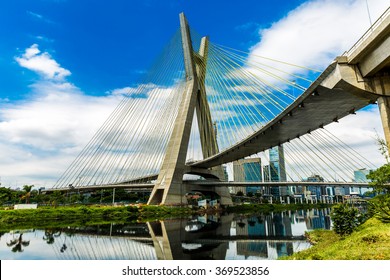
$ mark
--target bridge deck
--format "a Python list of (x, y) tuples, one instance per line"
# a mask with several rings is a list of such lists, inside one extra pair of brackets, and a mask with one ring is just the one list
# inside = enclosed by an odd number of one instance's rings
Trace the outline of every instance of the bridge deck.
[[(266, 187), (277, 186), (285, 187), (292, 186), (343, 186), (366, 187), (370, 187), (369, 183), (343, 182), (300, 182), (296, 181), (284, 182), (246, 182), (224, 181), (195, 180), (184, 180), (183, 184), (206, 186), (220, 187), (249, 186), (262, 186)], [(126, 189), (130, 189), (134, 191), (149, 191), (154, 187), (154, 183), (128, 184), (123, 184), (97, 185), (75, 187), (71, 189), (69, 188), (65, 188), (47, 189), (42, 192), (65, 191), (75, 191), (79, 190), (84, 191), (104, 189), (119, 189), (121, 188)]]
[(332, 90), (320, 85), (323, 80), (336, 68), (336, 62), (329, 66), (320, 76), (302, 95), (275, 118), (259, 130), (235, 145), (215, 155), (200, 161), (194, 162), (189, 166), (204, 168), (208, 168), (237, 160), (261, 152), (289, 141), (329, 124), (368, 105), (375, 102), (378, 96), (374, 94), (355, 87), (341, 79)]

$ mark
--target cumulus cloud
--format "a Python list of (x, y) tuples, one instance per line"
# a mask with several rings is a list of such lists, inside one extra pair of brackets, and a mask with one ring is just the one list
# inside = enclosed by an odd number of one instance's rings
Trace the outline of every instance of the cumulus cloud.
[(29, 99), (14, 103), (8, 102), (3, 102), (0, 112), (0, 150), (2, 155), (0, 159), (0, 167), (3, 185), (18, 186), (25, 184), (33, 184), (40, 186), (53, 183), (66, 168), (89, 140), (93, 134), (109, 115), (122, 97), (111, 95), (100, 97), (89, 96), (83, 93), (78, 87), (65, 79), (72, 73), (63, 67), (46, 52), (40, 52), (38, 45), (35, 44), (25, 50), (23, 54), (15, 58), (19, 65), (38, 74), (40, 78), (30, 85)]
[(40, 82), (33, 85), (33, 93), (35, 98), (27, 102), (7, 106), (1, 111), (0, 134), (7, 135), (7, 141), (17, 144), (22, 144), (36, 149), (48, 151), (53, 151), (60, 148), (72, 146), (76, 144), (80, 145), (97, 125), (102, 123), (118, 100), (112, 97), (98, 97), (86, 96), (76, 87), (68, 83), (59, 84), (50, 82)]
[[(164, 87), (159, 87), (151, 83), (130, 87), (119, 88), (107, 91), (105, 96), (91, 96), (86, 94), (75, 85), (69, 82), (67, 78), (70, 74), (69, 70), (64, 68), (46, 52), (42, 52), (36, 43), (25, 50), (23, 54), (15, 58), (19, 65), (38, 74), (40, 78), (30, 85), (29, 99), (14, 103), (4, 102), (0, 111), (0, 150), (2, 154), (0, 158), (0, 167), (3, 185), (10, 186), (19, 186), (25, 184), (32, 184), (39, 186), (51, 187), (77, 156), (125, 96), (134, 99), (138, 104), (132, 115), (136, 115), (135, 119), (141, 120), (144, 125), (138, 129), (138, 134), (133, 137), (139, 140), (139, 133), (149, 129), (151, 119), (163, 104), (170, 104), (172, 88)], [(150, 105), (145, 105), (147, 96), (153, 96), (154, 102)], [(134, 126), (138, 124), (132, 121), (129, 126)], [(132, 131), (131, 127), (127, 130)]]
[(70, 71), (62, 67), (51, 57), (49, 53), (45, 52), (42, 53), (39, 49), (37, 44), (33, 44), (32, 46), (26, 49), (23, 55), (15, 58), (19, 65), (32, 71), (39, 73), (43, 78), (52, 80), (56, 80), (63, 81), (67, 76), (72, 75)]
[[(259, 55), (272, 58), (276, 58), (282, 61), (291, 62), (301, 66), (312, 67), (322, 69), (328, 65), (336, 56), (341, 55), (351, 47), (363, 34), (370, 27), (370, 23), (365, 0), (316, 0), (312, 1), (308, 1), (288, 13), (285, 17), (274, 23), (268, 28), (259, 30), (260, 42), (251, 48), (251, 55)], [(390, 0), (384, 0), (382, 1), (369, 1), (370, 15), (373, 20), (378, 18), (390, 5)]]

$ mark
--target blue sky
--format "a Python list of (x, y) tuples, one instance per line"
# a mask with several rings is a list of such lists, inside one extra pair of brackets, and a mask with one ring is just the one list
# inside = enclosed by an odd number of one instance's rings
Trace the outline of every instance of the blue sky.
[[(15, 187), (25, 184), (48, 187), (57, 179), (121, 99), (116, 93), (125, 88), (135, 86), (141, 74), (145, 72), (179, 26), (179, 13), (184, 11), (192, 28), (201, 34), (208, 35), (213, 42), (252, 53), (292, 62), (304, 66), (322, 69), (331, 62), (333, 58), (347, 50), (369, 27), (368, 10), (373, 22), (390, 4), (390, 0), (317, 0), (261, 1), (257, 0), (225, 1), (158, 0), (136, 1), (115, 0), (107, 1), (42, 0), (28, 1), (0, 1), (0, 175), (2, 185)], [(374, 129), (382, 133), (376, 108), (367, 109), (363, 120), (344, 137), (351, 138), (351, 134), (356, 133), (365, 145), (371, 140)], [(361, 137), (365, 132), (368, 138)]]
[(101, 95), (114, 88), (127, 85), (150, 66), (153, 60), (178, 27), (178, 13), (185, 12), (193, 28), (208, 35), (216, 42), (239, 49), (247, 49), (258, 41), (257, 28), (268, 27), (275, 20), (304, 1), (278, 1), (276, 6), (272, 1), (245, 1), (239, 5), (234, 1), (190, 1), (179, 0), (163, 1), (159, 0), (131, 1), (118, 0), (110, 1), (83, 1), (69, 0), (59, 1), (53, 0), (17, 1), (0, 1), (0, 42), (1, 60), (0, 97), (16, 100), (24, 97), (35, 74), (30, 72), (22, 72), (13, 58), (33, 44), (38, 44), (40, 50), (48, 52), (60, 64), (71, 70), (72, 74), (69, 80), (90, 95)]

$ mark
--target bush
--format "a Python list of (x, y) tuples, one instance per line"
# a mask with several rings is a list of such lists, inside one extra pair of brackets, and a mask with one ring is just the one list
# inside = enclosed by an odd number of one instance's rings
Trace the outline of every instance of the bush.
[(352, 233), (355, 229), (358, 226), (364, 222), (366, 218), (365, 215), (361, 214), (359, 210), (346, 204), (341, 204), (334, 207), (331, 213), (331, 218), (333, 222), (333, 229), (337, 234), (342, 235), (348, 235)]
[(372, 199), (369, 203), (369, 213), (376, 218), (385, 223), (390, 223), (390, 195), (380, 195)]

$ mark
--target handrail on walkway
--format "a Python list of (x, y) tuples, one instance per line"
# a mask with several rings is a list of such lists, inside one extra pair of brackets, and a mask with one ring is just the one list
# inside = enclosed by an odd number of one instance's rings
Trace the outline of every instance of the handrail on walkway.
[(390, 7), (388, 7), (384, 12), (370, 27), (360, 38), (349, 50), (344, 53), (344, 55), (348, 55), (347, 56), (359, 47), (370, 34), (372, 34), (375, 29), (390, 15)]

